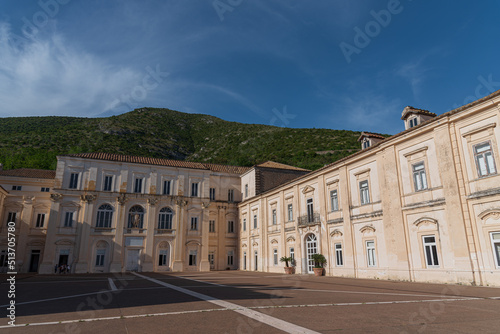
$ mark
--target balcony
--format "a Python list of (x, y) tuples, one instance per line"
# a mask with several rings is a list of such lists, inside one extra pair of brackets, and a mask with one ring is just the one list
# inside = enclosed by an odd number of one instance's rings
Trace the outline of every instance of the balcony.
[(146, 229), (140, 228), (127, 228), (125, 229), (124, 230), (125, 234), (144, 234), (146, 233)]
[(305, 215), (298, 217), (298, 226), (301, 227), (307, 226), (318, 225), (321, 223), (320, 215), (317, 211), (312, 214)]

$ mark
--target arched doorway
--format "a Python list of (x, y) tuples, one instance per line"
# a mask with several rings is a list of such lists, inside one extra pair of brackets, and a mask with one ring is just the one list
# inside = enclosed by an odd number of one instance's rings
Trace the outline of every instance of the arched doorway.
[(306, 238), (306, 247), (307, 267), (307, 272), (310, 273), (314, 273), (313, 269), (314, 267), (314, 262), (312, 258), (312, 255), (318, 253), (317, 244), (317, 239), (315, 235), (313, 234), (309, 234)]

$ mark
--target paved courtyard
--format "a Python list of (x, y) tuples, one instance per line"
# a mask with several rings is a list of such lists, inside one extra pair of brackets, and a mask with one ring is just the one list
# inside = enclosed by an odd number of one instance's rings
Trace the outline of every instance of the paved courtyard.
[(0, 332), (11, 333), (254, 333), (361, 333), (500, 333), (500, 289), (494, 288), (400, 282), (232, 271), (198, 273), (143, 273), (40, 276), (18, 275), (16, 286), (16, 328), (7, 326), (6, 308), (8, 302), (6, 276), (1, 276), (0, 293), (1, 315)]

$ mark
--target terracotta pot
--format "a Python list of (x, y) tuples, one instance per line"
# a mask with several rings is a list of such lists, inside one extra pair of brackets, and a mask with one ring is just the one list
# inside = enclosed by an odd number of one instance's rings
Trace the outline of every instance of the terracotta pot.
[(322, 276), (323, 274), (323, 268), (313, 268), (315, 276)]
[(286, 274), (293, 274), (294, 272), (294, 267), (284, 267), (285, 273)]

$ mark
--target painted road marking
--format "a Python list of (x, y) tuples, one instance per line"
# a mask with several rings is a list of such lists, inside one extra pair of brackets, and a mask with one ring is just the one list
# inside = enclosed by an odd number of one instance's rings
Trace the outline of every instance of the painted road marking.
[[(162, 316), (187, 314), (217, 311), (235, 311), (244, 308), (235, 304), (233, 304), (239, 308), (231, 308), (205, 309), (173, 312), (140, 314), (134, 315), (109, 317), (93, 318), (69, 320), (49, 322), (45, 322), (24, 324), (19, 324), (14, 327), (38, 326), (45, 325), (52, 325), (73, 323), (82, 322), (89, 322), (103, 320), (111, 320), (157, 316)], [(484, 298), (456, 298), (454, 299), (441, 300), (443, 299), (423, 300), (397, 301), (375, 302), (338, 303), (324, 304), (307, 304), (285, 305), (281, 305), (277, 306), (273, 305), (267, 306), (252, 306), (247, 309), (261, 309), (284, 308), (322, 307), (357, 306), (371, 305), (392, 304), (422, 303), (439, 302), (466, 301), (481, 299)], [(5, 328), (13, 328), (9, 325), (0, 326), (0, 329)], [(158, 287), (162, 289), (166, 287)]]
[(308, 329), (285, 321), (248, 308), (212, 297), (186, 289), (157, 280), (137, 273), (132, 273), (135, 275), (142, 278), (186, 294), (222, 307), (230, 309), (238, 313), (288, 333), (319, 333)]
[(111, 290), (114, 291), (118, 290), (112, 278), (108, 278), (109, 284)]

